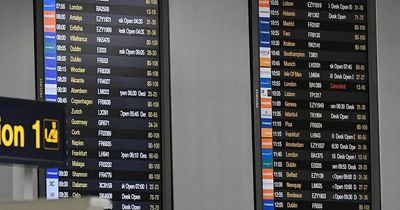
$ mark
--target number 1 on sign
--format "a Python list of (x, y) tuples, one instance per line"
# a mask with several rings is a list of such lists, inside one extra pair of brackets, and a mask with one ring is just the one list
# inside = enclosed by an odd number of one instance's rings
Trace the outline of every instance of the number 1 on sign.
[(41, 141), (40, 136), (40, 121), (38, 120), (36, 120), (35, 124), (32, 125), (32, 129), (35, 131), (35, 135), (36, 149), (40, 149), (40, 139)]

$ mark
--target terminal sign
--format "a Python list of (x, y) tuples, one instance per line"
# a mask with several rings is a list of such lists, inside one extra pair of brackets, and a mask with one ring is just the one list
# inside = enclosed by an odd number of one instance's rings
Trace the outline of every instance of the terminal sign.
[(57, 104), (16, 99), (0, 98), (0, 161), (11, 163), (18, 163), (36, 165), (46, 165), (60, 163), (64, 163), (65, 159), (65, 148), (64, 129), (63, 125), (64, 121), (64, 106)]

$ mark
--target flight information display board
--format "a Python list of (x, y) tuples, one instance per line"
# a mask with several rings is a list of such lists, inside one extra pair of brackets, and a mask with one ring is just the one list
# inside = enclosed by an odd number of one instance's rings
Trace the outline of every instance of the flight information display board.
[(167, 0), (44, 0), (35, 2), (36, 19), (37, 79), (38, 98), (45, 101), (66, 104), (67, 148), (67, 164), (65, 168), (49, 168), (41, 171), (39, 183), (40, 195), (45, 196), (49, 199), (70, 198), (78, 198), (89, 195), (112, 199), (113, 203), (106, 209), (125, 210), (148, 210), (171, 209), (172, 204), (170, 135), (169, 62)]
[(290, 209), (310, 210), (314, 209), (329, 210), (343, 209), (348, 210), (380, 210), (377, 98), (377, 87), (374, 1), (356, 0), (250, 0), (251, 14), (253, 104), (254, 136), (255, 205), (257, 210)]

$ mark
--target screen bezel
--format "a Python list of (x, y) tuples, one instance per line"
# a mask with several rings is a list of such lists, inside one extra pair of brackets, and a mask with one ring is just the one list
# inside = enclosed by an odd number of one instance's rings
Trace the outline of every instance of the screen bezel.
[[(171, 124), (171, 107), (170, 84), (170, 69), (169, 16), (169, 0), (159, 0), (159, 13), (160, 49), (160, 57), (161, 109), (161, 121), (162, 151), (161, 149), (162, 157), (162, 209), (169, 210), (173, 209), (172, 159)], [(34, 15), (35, 57), (36, 89), (36, 100), (43, 101), (44, 97), (43, 79), (44, 75), (43, 38), (43, 0), (33, 0)], [(38, 174), (38, 193), (39, 197), (46, 197), (46, 182), (45, 169), (39, 169)]]
[[(371, 209), (377, 210), (381, 210), (381, 196), (380, 173), (379, 125), (378, 92), (377, 54), (376, 13), (376, 0), (367, 0), (367, 5), (368, 53), (369, 102), (369, 118), (370, 146), (370, 159), (371, 175), (370, 179), (371, 183)], [(262, 193), (262, 171), (261, 146), (260, 137), (261, 139), (260, 118), (260, 87), (259, 79), (260, 77), (259, 70), (260, 66), (259, 61), (259, 53), (258, 4), (258, 0), (248, 0), (250, 17), (249, 20), (250, 44), (250, 58), (251, 62), (250, 66), (251, 78), (252, 112), (253, 138), (252, 137), (253, 153), (253, 166), (254, 206), (255, 210), (263, 210), (262, 202), (263, 200)]]

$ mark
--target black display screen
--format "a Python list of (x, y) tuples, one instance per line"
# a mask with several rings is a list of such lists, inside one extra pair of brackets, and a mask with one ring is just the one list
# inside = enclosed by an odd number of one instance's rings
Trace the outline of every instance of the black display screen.
[(270, 210), (277, 209), (294, 209), (309, 210), (313, 209), (330, 210), (336, 209), (359, 210), (379, 209), (379, 171), (377, 123), (376, 62), (375, 45), (374, 2), (365, 0), (309, 0), (251, 0), (252, 65), (254, 129), (254, 156), (256, 209)]
[(49, 168), (41, 172), (40, 185), (40, 194), (50, 199), (75, 198), (91, 195), (112, 199), (113, 203), (107, 209), (147, 210), (170, 209), (171, 201), (170, 127), (169, 116), (169, 72), (168, 49), (168, 31), (167, 1), (162, 0), (44, 0), (35, 2), (36, 12), (36, 43), (38, 98), (45, 101), (66, 104), (67, 148), (67, 166), (63, 168)]

